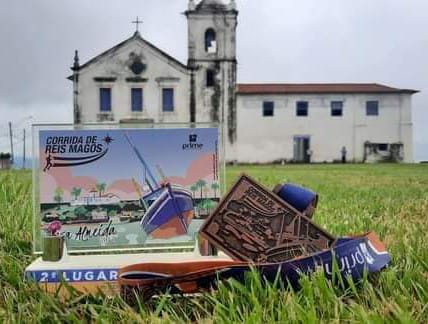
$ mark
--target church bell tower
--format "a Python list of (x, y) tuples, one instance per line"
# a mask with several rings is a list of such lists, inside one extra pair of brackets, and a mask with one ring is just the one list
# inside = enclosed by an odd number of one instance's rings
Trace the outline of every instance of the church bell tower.
[[(190, 110), (191, 122), (221, 122), (224, 128), (224, 133), (226, 137), (227, 149), (236, 141), (236, 77), (237, 71), (236, 48), (236, 32), (238, 11), (234, 0), (229, 0), (227, 4), (221, 0), (203, 0), (198, 2), (190, 0), (185, 14), (188, 20), (188, 65), (192, 72), (191, 87)], [(228, 152), (228, 160), (230, 157), (232, 152)]]

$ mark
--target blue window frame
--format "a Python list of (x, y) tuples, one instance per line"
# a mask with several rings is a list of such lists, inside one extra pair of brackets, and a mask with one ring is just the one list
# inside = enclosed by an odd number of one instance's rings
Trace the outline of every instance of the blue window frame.
[(263, 104), (263, 117), (273, 117), (274, 115), (274, 102), (272, 101), (264, 101)]
[(296, 116), (302, 117), (307, 116), (308, 116), (308, 102), (306, 101), (300, 101), (296, 103)]
[(134, 112), (141, 112), (143, 109), (143, 92), (141, 88), (132, 88), (131, 91), (131, 110)]
[(379, 114), (379, 106), (378, 101), (367, 101), (366, 104), (366, 115), (369, 116), (378, 116)]
[(164, 112), (170, 112), (174, 111), (174, 89), (172, 88), (163, 88), (162, 91), (162, 107)]
[(343, 102), (341, 101), (332, 101), (331, 104), (331, 116), (336, 117), (344, 116), (343, 115)]
[(99, 90), (100, 96), (100, 111), (105, 112), (110, 112), (111, 110), (111, 88), (100, 88), (100, 92)]

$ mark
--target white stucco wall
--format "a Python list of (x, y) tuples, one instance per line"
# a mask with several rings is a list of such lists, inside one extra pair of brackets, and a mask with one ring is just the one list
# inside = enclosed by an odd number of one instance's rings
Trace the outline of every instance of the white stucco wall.
[[(411, 111), (411, 96), (407, 94), (369, 94), (315, 95), (237, 95), (238, 125), (236, 152), (236, 159), (240, 162), (254, 162), (264, 163), (282, 159), (293, 160), (293, 153), (294, 136), (310, 136), (312, 155), (311, 162), (330, 162), (340, 159), (342, 146), (347, 148), (347, 160), (362, 161), (364, 152), (364, 142), (369, 141), (375, 143), (391, 143), (402, 142), (404, 146), (404, 162), (412, 162), (412, 134)], [(296, 117), (296, 101), (309, 101), (309, 113), (307, 117)], [(379, 116), (366, 116), (366, 103), (370, 100), (379, 100)], [(331, 116), (331, 101), (343, 101), (343, 117), (338, 117)], [(263, 117), (263, 101), (275, 101), (274, 117)]]
[[(156, 122), (189, 122), (189, 108), (190, 78), (189, 72), (146, 44), (140, 39), (134, 37), (117, 50), (100, 58), (79, 71), (78, 95), (78, 101), (81, 111), (81, 123), (99, 122), (100, 107), (99, 88), (104, 87), (111, 87), (112, 107), (111, 113), (115, 122), (119, 122), (124, 119), (137, 118), (152, 119)], [(126, 78), (137, 76), (128, 68), (131, 52), (143, 56), (143, 61), (147, 66), (146, 70), (138, 76), (148, 80), (143, 82), (128, 82)], [(163, 87), (174, 88), (174, 112), (162, 112), (162, 91)], [(143, 88), (143, 112), (131, 112), (131, 88), (139, 88)], [(115, 82), (99, 82), (94, 80), (95, 77), (116, 77)]]

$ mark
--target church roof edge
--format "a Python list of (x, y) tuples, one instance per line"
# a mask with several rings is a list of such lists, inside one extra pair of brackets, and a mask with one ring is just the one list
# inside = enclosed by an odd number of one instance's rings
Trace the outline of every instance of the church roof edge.
[[(78, 71), (79, 71), (96, 62), (103, 57), (113, 52), (122, 47), (129, 42), (136, 39), (143, 42), (149, 47), (177, 65), (183, 69), (189, 70), (189, 67), (183, 63), (173, 57), (145, 39), (144, 39), (137, 30), (132, 36), (128, 38), (114, 46), (108, 49), (94, 57), (90, 59), (86, 62), (84, 64), (80, 65)], [(68, 76), (66, 79), (73, 80), (73, 76)]]

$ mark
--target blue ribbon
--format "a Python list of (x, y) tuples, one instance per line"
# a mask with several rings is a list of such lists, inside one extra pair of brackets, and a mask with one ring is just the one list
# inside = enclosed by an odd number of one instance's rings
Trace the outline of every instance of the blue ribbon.
[[(292, 206), (297, 210), (303, 213), (311, 207), (316, 208), (317, 203), (318, 199), (318, 195), (314, 192), (306, 188), (289, 183), (279, 185), (275, 187), (274, 191), (279, 197)], [(312, 214), (308, 215), (312, 217)]]
[[(330, 249), (304, 257), (283, 262), (262, 264), (247, 262), (232, 261), (228, 264), (220, 260), (218, 266), (213, 265), (213, 261), (199, 261), (197, 266), (192, 262), (183, 262), (179, 264), (164, 264), (161, 268), (164, 272), (151, 272), (152, 264), (132, 265), (119, 270), (119, 281), (122, 286), (122, 293), (129, 296), (128, 292), (137, 289), (137, 293), (144, 291), (144, 298), (149, 298), (155, 294), (168, 292), (173, 294), (180, 293), (191, 293), (200, 292), (217, 286), (218, 281), (226, 280), (232, 278), (242, 283), (246, 280), (244, 275), (253, 269), (257, 270), (266, 281), (273, 282), (279, 277), (283, 283), (288, 283), (295, 288), (299, 288), (299, 280), (303, 273), (307, 275), (317, 271), (323, 271), (327, 279), (342, 278), (345, 284), (347, 277), (352, 278), (355, 282), (361, 279), (365, 273), (369, 274), (377, 272), (387, 267), (392, 258), (373, 232), (362, 236), (354, 237), (344, 237), (337, 240), (334, 246)], [(177, 273), (180, 267), (186, 269), (187, 273)], [(191, 270), (197, 267), (197, 271)]]

